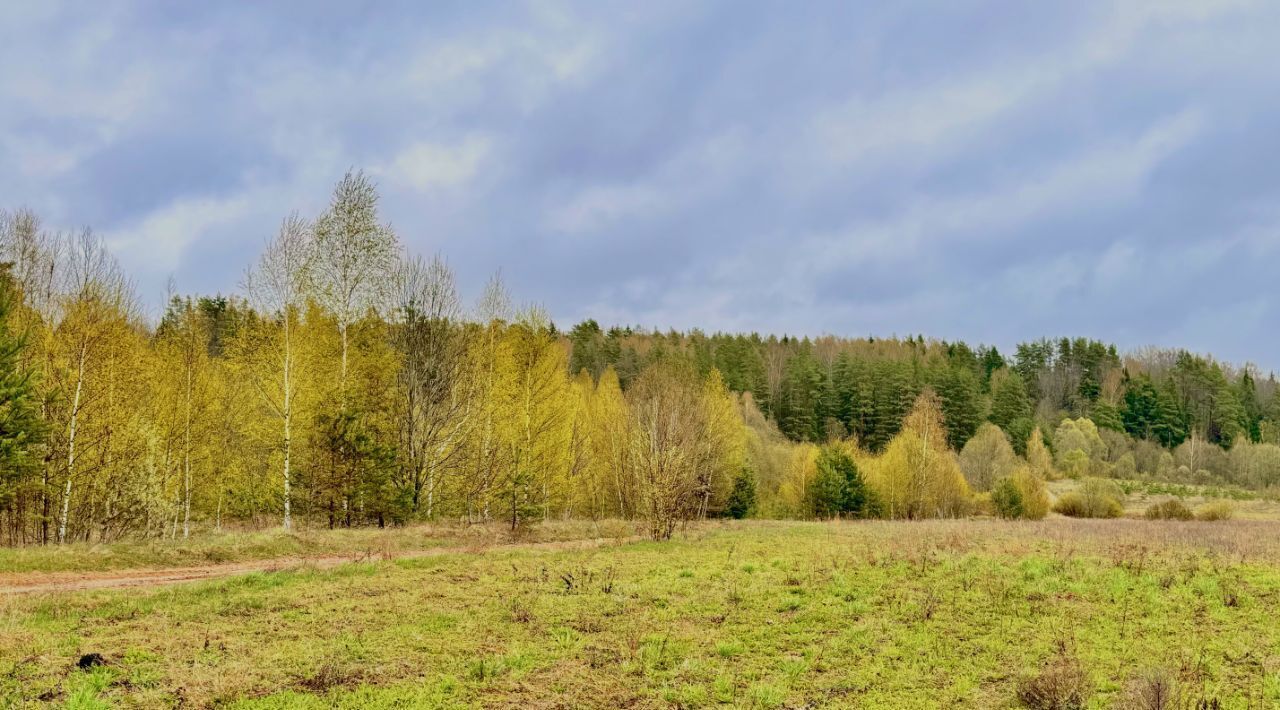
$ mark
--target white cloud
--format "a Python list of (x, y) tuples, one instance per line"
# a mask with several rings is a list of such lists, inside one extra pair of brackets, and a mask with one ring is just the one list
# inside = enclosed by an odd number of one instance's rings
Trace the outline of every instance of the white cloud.
[(107, 245), (124, 263), (132, 268), (152, 273), (163, 273), (177, 268), (187, 247), (220, 227), (235, 223), (252, 211), (254, 205), (246, 194), (228, 198), (198, 197), (182, 198), (142, 217), (138, 220), (104, 234), (103, 238)]
[(407, 185), (419, 191), (456, 187), (471, 182), (489, 161), (492, 151), (492, 141), (487, 137), (472, 135), (458, 143), (446, 143), (419, 141), (410, 145), (396, 156), (390, 166), (374, 171), (388, 176), (393, 180)]

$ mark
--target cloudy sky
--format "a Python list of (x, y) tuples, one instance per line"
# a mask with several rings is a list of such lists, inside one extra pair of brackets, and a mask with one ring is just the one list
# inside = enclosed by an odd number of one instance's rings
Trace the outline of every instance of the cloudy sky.
[(381, 186), (384, 214), (412, 252), (445, 254), (470, 296), (499, 268), (518, 299), (540, 302), (565, 326), (586, 317), (648, 326), (843, 335), (918, 333), (1007, 346), (1036, 336), (1084, 335), (1133, 346), (1176, 345), (1276, 368), (1280, 343), (1280, 3), (1197, 0), (1141, 2), (690, 2), (348, 2), (336, 3), (11, 3), (0, 14), (0, 207), (28, 206), (55, 227), (91, 226), (104, 236), (154, 308), (172, 275), (182, 291), (228, 292), (288, 212), (316, 213), (347, 168), (365, 169)]

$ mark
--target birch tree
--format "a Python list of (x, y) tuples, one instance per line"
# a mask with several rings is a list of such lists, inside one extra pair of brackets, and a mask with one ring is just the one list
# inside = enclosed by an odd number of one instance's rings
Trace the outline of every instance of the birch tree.
[(474, 400), (467, 358), (468, 331), (462, 321), (462, 310), (452, 272), (439, 256), (428, 261), (416, 256), (401, 265), (396, 282), (393, 337), (399, 356), (399, 392), (402, 486), (409, 490), (412, 513), (434, 517), (436, 496), (442, 477), (460, 460), (463, 441), (472, 423)]
[(887, 517), (913, 519), (937, 517), (956, 517), (966, 512), (970, 491), (954, 454), (948, 448), (938, 398), (927, 389), (917, 399), (901, 430), (887, 445), (883, 454), (870, 463), (868, 478)]
[(131, 286), (114, 259), (92, 233), (86, 230), (69, 240), (64, 287), (55, 319), (50, 350), (50, 371), (56, 397), (53, 414), (63, 457), (58, 461), (62, 482), (58, 517), (57, 542), (67, 542), (76, 483), (86, 472), (81, 465), (84, 456), (103, 447), (112, 431), (103, 411), (108, 409), (111, 380), (102, 367), (113, 338), (123, 337), (134, 308)]
[(398, 240), (390, 226), (380, 223), (377, 210), (378, 196), (375, 186), (362, 172), (348, 172), (335, 188), (329, 209), (317, 219), (314, 230), (314, 254), (309, 266), (310, 284), (317, 302), (336, 319), (341, 345), (339, 375), (340, 391), (345, 393), (349, 354), (348, 328), (370, 310), (380, 310), (388, 296), (399, 253)]
[(207, 398), (209, 325), (206, 319), (191, 298), (173, 297), (157, 334), (157, 348), (160, 352), (167, 387), (176, 395), (173, 399), (175, 403), (174, 429), (180, 450), (182, 530), (184, 539), (190, 536), (191, 514), (193, 487), (193, 459), (203, 433), (210, 426), (204, 420)]
[(279, 449), (282, 455), (283, 528), (292, 529), (292, 504), (291, 483), (295, 412), (300, 381), (298, 355), (298, 315), (305, 301), (305, 278), (312, 251), (310, 224), (295, 214), (284, 220), (275, 239), (269, 242), (257, 265), (246, 274), (245, 286), (255, 307), (276, 323), (257, 323), (247, 332), (241, 348), (242, 359), (249, 365), (246, 371), (269, 411), (278, 420), (280, 428)]
[(476, 399), (475, 426), (470, 430), (467, 445), (466, 480), (463, 485), (467, 520), (490, 519), (490, 493), (507, 460), (508, 450), (501, 445), (501, 424), (503, 411), (498, 402), (510, 386), (510, 353), (504, 331), (511, 314), (511, 301), (499, 275), (490, 279), (476, 307), (475, 332), (468, 350), (470, 366), (474, 374), (473, 395)]
[(631, 447), (630, 414), (620, 386), (617, 374), (612, 366), (607, 366), (597, 382), (591, 404), (591, 427), (589, 432), (593, 464), (599, 466), (603, 489), (607, 491), (611, 509), (618, 515), (625, 518), (634, 514), (633, 502), (634, 496), (631, 489), (630, 460)]

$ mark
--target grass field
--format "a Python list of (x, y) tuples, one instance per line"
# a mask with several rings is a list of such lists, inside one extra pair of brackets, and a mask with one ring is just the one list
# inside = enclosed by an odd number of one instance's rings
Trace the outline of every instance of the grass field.
[[(1112, 707), (1133, 695), (1138, 679), (1157, 672), (1175, 683), (1188, 708), (1203, 699), (1230, 708), (1280, 707), (1280, 523), (1241, 520), (1223, 523), (1055, 520), (1034, 523), (992, 521), (710, 524), (694, 528), (670, 543), (633, 542), (577, 551), (512, 549), (348, 565), (331, 570), (266, 573), (157, 589), (16, 595), (0, 598), (0, 705), (46, 704), (79, 708), (231, 705), (239, 708), (408, 707), (1018, 707), (1018, 688), (1045, 669), (1076, 662), (1090, 685), (1087, 707)], [(89, 651), (104, 654), (108, 664), (84, 673), (75, 661)]]

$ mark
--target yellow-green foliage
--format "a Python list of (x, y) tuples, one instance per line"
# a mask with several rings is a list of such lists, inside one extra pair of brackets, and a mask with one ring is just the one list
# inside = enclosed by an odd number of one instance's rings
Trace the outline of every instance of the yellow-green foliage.
[(1023, 519), (1040, 520), (1047, 514), (1049, 507), (1049, 499), (1045, 482), (1026, 466), (1022, 466), (997, 483), (991, 494), (991, 503), (995, 513), (1001, 517), (1012, 519)]
[(1066, 494), (1058, 499), (1053, 509), (1057, 512), (1070, 517), (1091, 518), (1116, 518), (1123, 514), (1123, 492), (1115, 482), (1105, 479), (1087, 478), (1082, 481), (1079, 489)]
[(937, 398), (933, 393), (927, 391), (919, 396), (901, 431), (888, 445), (882, 455), (866, 460), (867, 480), (876, 496), (882, 515), (891, 518), (908, 518), (955, 517), (968, 512), (970, 491), (954, 454), (948, 449)]
[(1148, 507), (1144, 514), (1145, 518), (1152, 520), (1191, 520), (1195, 517), (1191, 510), (1178, 499), (1174, 498), (1155, 504)]
[(1018, 466), (1019, 460), (1003, 431), (997, 425), (986, 423), (979, 427), (976, 433), (964, 446), (960, 453), (959, 464), (970, 487), (976, 491), (987, 491), (998, 481), (1010, 475)]
[(1072, 478), (1080, 478), (1100, 471), (1106, 450), (1106, 446), (1093, 422), (1087, 418), (1082, 417), (1078, 419), (1064, 419), (1053, 434), (1053, 442), (1058, 466), (1062, 473)]
[(1024, 515), (1026, 519), (1038, 520), (1044, 518), (1049, 509), (1049, 497), (1044, 480), (1027, 467), (1019, 467), (1014, 473), (1011, 478), (1022, 496)]
[(808, 485), (814, 478), (817, 447), (806, 443), (797, 444), (789, 441), (759, 409), (749, 391), (738, 398), (739, 410), (744, 427), (746, 455), (757, 476), (758, 516), (772, 518), (800, 517), (804, 515)]
[(1058, 475), (1053, 463), (1052, 457), (1044, 443), (1043, 434), (1037, 426), (1032, 432), (1028, 440), (1026, 455), (1027, 461), (1033, 472), (1045, 480), (1057, 479)]
[(1234, 517), (1235, 510), (1233, 505), (1226, 501), (1215, 501), (1204, 505), (1197, 509), (1195, 516), (1198, 520), (1205, 521), (1222, 521), (1229, 520)]
[(789, 447), (790, 454), (785, 462), (782, 477), (782, 484), (779, 490), (779, 500), (788, 517), (799, 517), (803, 515), (807, 505), (808, 491), (817, 473), (816, 462), (820, 448), (812, 444), (803, 443)]

